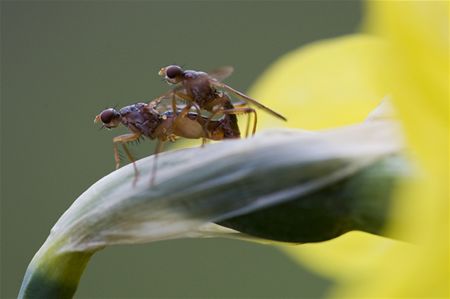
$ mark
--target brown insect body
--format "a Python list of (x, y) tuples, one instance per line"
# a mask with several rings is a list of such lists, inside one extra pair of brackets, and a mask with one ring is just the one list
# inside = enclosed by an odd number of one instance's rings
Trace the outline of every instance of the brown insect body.
[(132, 105), (126, 106), (120, 109), (119, 112), (122, 124), (132, 131), (132, 132), (141, 134), (152, 139), (156, 139), (155, 132), (156, 128), (160, 125), (162, 120), (160, 116), (156, 111), (152, 111), (153, 109), (149, 108), (148, 104), (142, 103), (138, 103)]
[[(254, 109), (246, 106), (249, 102), (281, 119), (286, 120), (283, 116), (255, 100), (219, 81), (230, 75), (233, 70), (231, 67), (225, 67), (210, 73), (191, 70), (183, 70), (180, 66), (171, 65), (160, 70), (159, 74), (164, 77), (168, 83), (176, 85), (173, 89), (149, 103), (138, 103), (124, 107), (118, 111), (112, 108), (105, 110), (95, 118), (96, 122), (103, 121), (103, 126), (109, 128), (117, 127), (121, 123), (129, 129), (132, 133), (121, 135), (113, 138), (114, 154), (117, 169), (121, 165), (117, 145), (121, 144), (129, 160), (133, 162), (137, 178), (138, 172), (133, 157), (126, 147), (126, 143), (137, 140), (143, 136), (158, 140), (155, 152), (155, 161), (158, 153), (162, 150), (163, 143), (168, 140), (172, 141), (177, 137), (181, 137), (193, 139), (202, 138), (203, 144), (206, 139), (217, 140), (241, 137), (236, 114), (248, 114), (249, 118), (245, 135), (249, 136), (250, 115), (254, 114), (252, 134), (256, 133), (257, 115)], [(171, 108), (162, 113), (155, 109), (163, 99), (171, 99)], [(244, 103), (233, 104), (230, 98), (222, 89), (244, 100)], [(177, 99), (183, 100), (186, 104), (180, 109), (178, 108)], [(151, 182), (153, 185), (155, 174), (156, 164), (155, 162)], [(196, 109), (196, 113), (191, 111), (192, 106)], [(205, 110), (209, 115), (204, 115)], [(216, 119), (217, 115), (222, 117)]]
[[(237, 118), (235, 108), (230, 99), (229, 96), (224, 93), (219, 91), (210, 84), (211, 77), (207, 74), (208, 73), (190, 70), (183, 71), (183, 79), (181, 82), (184, 89), (189, 98), (195, 99), (195, 103), (201, 108), (214, 114), (210, 117), (215, 116), (215, 112), (228, 111), (233, 113), (226, 113), (223, 119), (229, 123), (230, 127), (223, 129), (228, 129), (233, 126), (235, 127), (234, 131), (239, 130), (237, 126), (238, 121)], [(203, 116), (202, 116), (199, 122), (203, 125), (208, 124), (212, 122)], [(250, 113), (255, 112), (250, 108), (245, 108), (248, 110), (241, 113)], [(206, 128), (206, 132), (211, 132), (210, 128)]]
[[(201, 108), (211, 112), (214, 107), (210, 107), (211, 102), (220, 97), (220, 96), (215, 88), (211, 86), (210, 82), (210, 78), (207, 73), (189, 70), (183, 71), (183, 79), (181, 83), (185, 91), (189, 98), (193, 99), (196, 104)], [(231, 100), (227, 97), (227, 101), (231, 104)]]
[[(121, 108), (119, 111), (121, 123), (133, 132), (147, 137), (151, 139), (158, 139), (164, 142), (174, 136), (182, 137), (190, 139), (207, 138), (213, 140), (219, 140), (233, 138), (240, 138), (240, 131), (237, 123), (237, 119), (235, 115), (227, 115), (218, 120), (208, 121), (208, 117), (200, 116), (195, 112), (188, 112), (186, 120), (182, 120), (181, 125), (174, 127), (173, 122), (175, 117), (172, 111), (161, 113), (154, 109), (149, 104), (143, 103), (138, 103)], [(203, 128), (205, 125), (209, 134), (206, 137)]]
[[(163, 143), (168, 140), (173, 141), (178, 137), (193, 139), (201, 138), (205, 139), (218, 140), (240, 138), (240, 131), (238, 125), (236, 115), (224, 115), (220, 120), (211, 120), (207, 117), (198, 114), (193, 112), (188, 112), (185, 117), (179, 118), (171, 111), (160, 112), (153, 108), (156, 102), (152, 102), (148, 104), (144, 103), (139, 103), (127, 106), (122, 108), (118, 111), (112, 108), (106, 109), (96, 116), (95, 122), (103, 122), (103, 126), (109, 128), (114, 128), (121, 124), (127, 127), (132, 133), (121, 135), (113, 138), (113, 145), (116, 168), (120, 167), (120, 160), (117, 145), (121, 144), (129, 160), (133, 162), (137, 179), (139, 173), (135, 164), (134, 159), (126, 146), (126, 143), (135, 141), (144, 136), (149, 138), (158, 140), (157, 146), (155, 152), (155, 160), (152, 175), (151, 183), (153, 186), (156, 172), (156, 159), (157, 155), (162, 149)], [(177, 126), (173, 125), (177, 119)]]
[[(210, 73), (209, 74), (204, 72), (191, 70), (183, 70), (180, 66), (174, 65), (170, 65), (159, 70), (159, 75), (164, 77), (168, 83), (176, 85), (173, 89), (159, 98), (171, 98), (173, 110), (175, 111), (177, 98), (183, 99), (186, 103), (186, 108), (180, 113), (182, 118), (193, 105), (199, 114), (204, 110), (211, 113), (210, 119), (217, 115), (226, 114), (243, 114), (254, 115), (253, 128), (252, 132), (255, 133), (257, 120), (257, 115), (255, 109), (246, 106), (250, 103), (281, 119), (286, 120), (285, 117), (254, 99), (240, 92), (219, 81), (225, 78), (232, 73), (233, 68), (229, 67), (224, 67)], [(225, 93), (220, 90), (224, 90), (245, 101), (237, 104), (233, 104), (230, 97)]]

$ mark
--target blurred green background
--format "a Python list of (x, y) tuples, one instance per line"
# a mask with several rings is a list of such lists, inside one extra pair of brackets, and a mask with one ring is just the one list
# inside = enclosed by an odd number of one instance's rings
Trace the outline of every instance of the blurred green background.
[[(245, 91), (264, 70), (281, 55), (306, 43), (356, 31), (361, 17), (361, 4), (357, 2), (243, 2), (170, 2), (118, 1), (48, 2), (2, 1), (1, 9), (1, 298), (16, 297), (26, 266), (47, 236), (51, 227), (77, 196), (93, 183), (114, 168), (111, 138), (123, 132), (100, 130), (93, 123), (94, 116), (105, 108), (117, 105), (118, 107), (152, 98), (167, 90), (167, 85), (156, 75), (159, 68), (168, 64), (177, 63), (193, 69), (207, 70), (224, 65), (235, 66), (235, 74), (226, 81), (233, 87)], [(330, 282), (297, 265), (273, 247), (231, 240), (211, 239), (207, 240), (177, 240), (137, 246), (119, 246), (105, 249), (94, 256), (81, 281), (76, 298), (139, 297), (205, 297), (321, 298), (326, 294)], [(133, 149), (138, 156), (152, 153), (152, 144), (147, 141)]]

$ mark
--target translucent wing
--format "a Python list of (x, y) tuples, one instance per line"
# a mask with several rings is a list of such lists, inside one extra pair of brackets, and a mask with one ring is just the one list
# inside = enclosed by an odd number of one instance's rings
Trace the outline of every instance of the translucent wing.
[(209, 72), (208, 73), (209, 76), (217, 80), (218, 81), (222, 81), (228, 77), (233, 73), (234, 69), (232, 66), (224, 66), (213, 70)]
[(248, 96), (237, 90), (236, 90), (225, 84), (220, 82), (211, 82), (217, 87), (222, 88), (240, 98), (245, 101), (254, 105), (259, 108), (264, 110), (269, 113), (282, 120), (287, 121), (287, 120), (284, 116), (268, 107), (256, 100)]

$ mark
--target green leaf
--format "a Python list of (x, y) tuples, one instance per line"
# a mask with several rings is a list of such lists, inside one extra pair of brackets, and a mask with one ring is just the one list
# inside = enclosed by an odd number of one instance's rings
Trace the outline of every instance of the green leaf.
[(329, 239), (352, 229), (380, 232), (386, 216), (391, 190), (395, 179), (404, 176), (407, 171), (399, 154), (403, 146), (396, 124), (385, 121), (375, 121), (348, 127), (319, 132), (310, 132), (288, 129), (267, 131), (248, 139), (222, 142), (200, 148), (186, 149), (164, 153), (158, 156), (158, 168), (155, 186), (150, 186), (151, 171), (154, 161), (154, 156), (137, 161), (139, 175), (136, 185), (133, 165), (128, 165), (101, 179), (81, 195), (56, 223), (46, 241), (28, 267), (19, 297), (47, 297), (64, 298), (72, 296), (84, 268), (93, 252), (110, 245), (142, 243), (175, 238), (223, 236), (243, 238), (259, 237), (273, 240), (295, 242), (311, 242)]

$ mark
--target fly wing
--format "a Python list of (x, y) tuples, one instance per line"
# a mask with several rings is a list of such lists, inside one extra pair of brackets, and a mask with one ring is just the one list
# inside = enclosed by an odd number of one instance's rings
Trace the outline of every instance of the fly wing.
[(236, 90), (225, 84), (220, 82), (212, 82), (212, 84), (219, 88), (221, 88), (231, 93), (245, 101), (256, 106), (257, 107), (264, 110), (269, 113), (282, 120), (287, 121), (287, 120), (284, 116), (268, 107), (256, 100), (248, 96), (237, 90)]
[(233, 73), (234, 69), (232, 66), (224, 66), (213, 70), (209, 72), (208, 73), (209, 76), (218, 81), (222, 81), (228, 77)]

